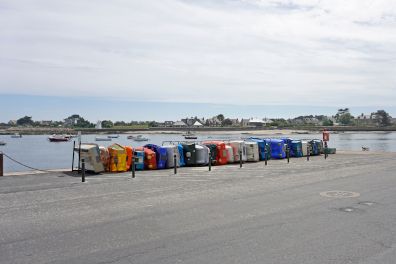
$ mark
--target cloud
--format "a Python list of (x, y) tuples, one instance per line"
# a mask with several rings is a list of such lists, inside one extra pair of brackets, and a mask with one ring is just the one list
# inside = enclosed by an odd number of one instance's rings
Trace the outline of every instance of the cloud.
[(394, 106), (396, 99), (395, 87), (396, 75), (396, 4), (392, 1), (364, 1), (276, 0), (270, 1), (258, 0), (200, 1), (196, 0), (130, 1), (117, 0), (111, 1), (52, 1), (48, 0), (30, 1), (3, 0), (0, 6), (0, 93), (67, 96), (73, 95), (121, 98), (146, 101), (224, 103), (240, 104), (347, 105), (375, 105)]

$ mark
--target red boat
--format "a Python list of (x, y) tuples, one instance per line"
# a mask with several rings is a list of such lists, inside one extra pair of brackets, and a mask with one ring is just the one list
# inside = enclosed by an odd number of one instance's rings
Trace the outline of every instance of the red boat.
[(48, 139), (50, 142), (65, 142), (70, 140), (70, 137), (69, 136), (53, 135), (51, 136), (49, 136)]

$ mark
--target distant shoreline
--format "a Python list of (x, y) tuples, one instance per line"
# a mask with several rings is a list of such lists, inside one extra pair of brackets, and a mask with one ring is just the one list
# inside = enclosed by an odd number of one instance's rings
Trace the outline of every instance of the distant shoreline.
[(354, 127), (338, 126), (336, 127), (296, 127), (274, 128), (252, 127), (213, 127), (191, 128), (160, 127), (156, 127), (145, 129), (117, 128), (96, 129), (92, 128), (48, 128), (40, 127), (36, 128), (26, 127), (13, 127), (0, 129), (0, 135), (10, 135), (16, 133), (27, 135), (37, 135), (60, 134), (77, 134), (78, 130), (85, 134), (118, 134), (139, 133), (156, 134), (154, 133), (163, 134), (180, 134), (190, 130), (196, 133), (225, 134), (247, 133), (248, 134), (304, 134), (321, 133), (324, 128), (334, 132), (392, 132), (396, 131), (396, 127), (385, 127), (381, 128), (377, 127)]

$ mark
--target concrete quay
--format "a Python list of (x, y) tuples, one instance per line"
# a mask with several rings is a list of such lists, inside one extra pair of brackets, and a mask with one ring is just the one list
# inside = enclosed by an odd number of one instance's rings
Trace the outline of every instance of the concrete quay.
[(131, 179), (131, 173), (87, 175), (85, 184), (77, 174), (60, 172), (0, 177), (0, 263), (154, 263), (323, 263), (396, 263), (396, 153), (363, 153), (339, 152), (325, 160), (323, 156), (311, 157), (310, 162), (303, 158), (287, 160), (270, 160), (267, 167), (262, 163), (245, 163), (241, 170), (238, 164), (214, 167), (209, 172), (207, 167), (179, 168), (176, 176), (172, 170), (138, 171), (135, 179)]

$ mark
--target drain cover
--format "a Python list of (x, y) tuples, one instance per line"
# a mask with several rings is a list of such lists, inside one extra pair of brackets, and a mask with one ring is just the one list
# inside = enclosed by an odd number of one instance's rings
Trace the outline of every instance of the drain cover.
[(338, 210), (345, 212), (351, 212), (355, 211), (355, 208), (349, 207), (344, 207), (346, 208), (341, 208)]
[(359, 197), (360, 195), (360, 194), (356, 192), (344, 191), (327, 191), (325, 192), (321, 192), (320, 195), (325, 197), (338, 198), (350, 198)]
[(375, 202), (368, 201), (365, 201), (357, 203), (361, 205), (371, 206), (375, 204)]

